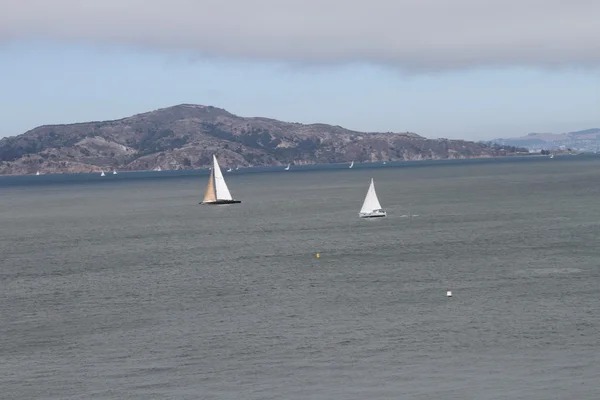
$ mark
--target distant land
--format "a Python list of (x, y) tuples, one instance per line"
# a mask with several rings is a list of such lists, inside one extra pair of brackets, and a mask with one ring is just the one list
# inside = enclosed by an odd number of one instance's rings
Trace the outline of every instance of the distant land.
[(528, 154), (527, 149), (515, 146), (446, 139), (428, 139), (414, 133), (360, 132), (325, 124), (302, 124), (257, 117), (249, 118), (237, 116), (219, 108), (208, 106), (184, 104), (132, 116), (120, 120), (40, 126), (21, 135), (0, 139), (0, 175), (16, 175), (40, 173), (78, 173), (116, 170), (131, 171), (160, 169), (165, 170), (198, 169), (210, 166), (212, 154), (217, 154), (222, 167), (268, 166), (273, 165), (361, 162), (493, 157)]
[(491, 142), (501, 145), (523, 147), (531, 151), (548, 150), (564, 150), (569, 149), (580, 152), (594, 152), (600, 150), (600, 128), (594, 128), (579, 131), (564, 133), (530, 133), (525, 136), (513, 138), (499, 139), (495, 139)]

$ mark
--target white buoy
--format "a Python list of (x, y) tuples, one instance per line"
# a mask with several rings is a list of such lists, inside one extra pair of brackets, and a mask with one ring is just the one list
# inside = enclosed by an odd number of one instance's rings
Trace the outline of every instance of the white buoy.
[(447, 291), (447, 297), (452, 297), (452, 293), (449, 289), (449, 291)]

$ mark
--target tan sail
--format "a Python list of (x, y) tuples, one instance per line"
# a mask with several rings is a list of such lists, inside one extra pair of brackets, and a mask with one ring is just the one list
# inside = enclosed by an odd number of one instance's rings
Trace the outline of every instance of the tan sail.
[(203, 203), (208, 203), (217, 201), (216, 200), (216, 195), (215, 191), (214, 176), (213, 178), (214, 173), (215, 172), (211, 171), (208, 184), (205, 193)]

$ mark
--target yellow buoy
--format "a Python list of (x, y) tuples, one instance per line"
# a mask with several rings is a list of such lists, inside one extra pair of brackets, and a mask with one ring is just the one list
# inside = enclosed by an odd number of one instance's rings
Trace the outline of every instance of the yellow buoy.
[(320, 253), (316, 253), (316, 258), (320, 258)]

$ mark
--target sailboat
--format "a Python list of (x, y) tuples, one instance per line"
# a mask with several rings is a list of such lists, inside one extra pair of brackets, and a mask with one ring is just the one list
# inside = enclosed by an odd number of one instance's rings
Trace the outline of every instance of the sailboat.
[(104, 177), (105, 175), (104, 171), (102, 171), (100, 176)]
[(238, 200), (234, 200), (227, 186), (215, 155), (213, 155), (213, 167), (211, 171), (208, 184), (205, 193), (203, 201), (199, 204), (213, 204), (218, 205), (242, 203)]
[(227, 169), (227, 172), (232, 172), (232, 168), (228, 168), (230, 169)]
[(113, 171), (113, 175), (116, 175), (117, 173), (116, 169), (114, 170)]
[(354, 161), (352, 161), (349, 167), (349, 168), (353, 168), (354, 165)]
[(285, 171), (289, 171), (290, 169), (290, 165), (289, 163), (285, 169)]
[(36, 174), (38, 177), (40, 175), (40, 171), (37, 171)]
[(373, 178), (372, 179), (368, 191), (361, 209), (359, 212), (359, 218), (369, 218), (386, 217), (387, 215), (386, 211), (382, 209), (380, 204), (375, 190)]

